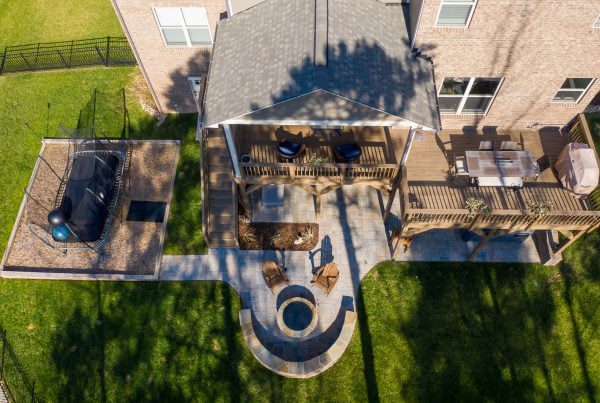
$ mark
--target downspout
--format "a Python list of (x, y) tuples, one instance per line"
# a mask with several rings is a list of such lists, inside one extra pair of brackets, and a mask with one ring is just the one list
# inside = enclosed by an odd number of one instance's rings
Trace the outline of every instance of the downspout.
[(165, 114), (161, 104), (158, 99), (157, 95), (147, 72), (144, 67), (134, 42), (126, 25), (121, 12), (119, 8), (116, 0), (111, 0), (111, 3), (114, 9), (118, 19), (122, 27), (130, 45), (132, 49), (141, 71), (148, 85), (151, 94), (160, 114), (163, 115)]
[(425, 1), (428, 1), (426, 0), (422, 0), (417, 19), (414, 30), (415, 31), (411, 33), (411, 39), (410, 48), (413, 49), (416, 41), (416, 38), (421, 19)]

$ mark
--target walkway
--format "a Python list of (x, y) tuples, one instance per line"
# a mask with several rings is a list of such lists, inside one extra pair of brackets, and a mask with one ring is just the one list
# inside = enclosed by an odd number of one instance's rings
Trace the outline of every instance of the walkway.
[[(261, 267), (264, 260), (275, 260), (288, 269), (287, 273), (292, 285), (307, 287), (314, 295), (318, 311), (318, 324), (313, 336), (323, 332), (333, 323), (342, 305), (343, 296), (349, 297), (355, 302), (361, 279), (378, 263), (391, 258), (382, 216), (385, 201), (378, 192), (367, 186), (346, 186), (324, 196), (322, 200), (319, 234), (320, 242), (316, 249), (310, 252), (276, 251), (244, 251), (229, 249), (210, 249), (209, 254), (200, 256), (164, 256), (160, 280), (222, 280), (233, 286), (241, 296), (245, 308), (251, 308), (259, 323), (275, 336), (284, 337), (276, 324), (277, 294), (270, 293), (262, 277)], [(395, 259), (406, 261), (466, 261), (475, 240), (462, 240), (459, 231), (431, 231), (415, 237), (408, 253), (398, 253)], [(301, 211), (303, 220), (314, 221), (312, 196), (302, 190), (286, 187), (285, 204), (272, 215), (255, 208), (255, 220), (270, 221), (296, 221)], [(521, 242), (489, 242), (478, 255), (478, 261), (521, 262), (540, 262), (532, 239)], [(314, 268), (335, 260), (340, 271), (340, 279), (328, 296), (310, 283)], [(256, 192), (254, 204), (259, 204), (260, 193)], [(398, 211), (400, 206), (396, 203), (393, 211)]]
[(0, 403), (8, 403), (8, 399), (3, 389), (2, 381), (0, 381)]

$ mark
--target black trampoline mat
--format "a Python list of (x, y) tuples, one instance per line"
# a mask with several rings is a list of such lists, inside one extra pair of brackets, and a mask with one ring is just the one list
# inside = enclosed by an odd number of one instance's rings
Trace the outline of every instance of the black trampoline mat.
[(141, 201), (131, 200), (126, 221), (155, 222), (162, 222), (164, 221), (167, 202)]

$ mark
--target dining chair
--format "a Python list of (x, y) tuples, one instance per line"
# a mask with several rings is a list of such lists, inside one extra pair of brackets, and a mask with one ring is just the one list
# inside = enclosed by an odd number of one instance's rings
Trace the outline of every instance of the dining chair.
[(509, 151), (515, 151), (517, 147), (517, 142), (511, 141), (502, 141), (500, 148), (500, 150)]
[(492, 151), (493, 149), (493, 141), (485, 140), (484, 141), (480, 141), (479, 150), (482, 151)]
[(463, 176), (468, 175), (468, 171), (465, 157), (456, 157), (455, 160), (455, 172), (457, 176)]
[(536, 161), (533, 162), (535, 173), (534, 180), (537, 181), (540, 175), (541, 171), (539, 163)]

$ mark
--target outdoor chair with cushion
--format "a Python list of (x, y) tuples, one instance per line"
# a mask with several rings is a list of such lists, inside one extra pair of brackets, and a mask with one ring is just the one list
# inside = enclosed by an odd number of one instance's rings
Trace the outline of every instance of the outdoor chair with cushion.
[(508, 151), (512, 151), (516, 150), (517, 146), (517, 143), (513, 141), (502, 141), (500, 148), (500, 150)]
[(288, 140), (285, 140), (278, 143), (278, 155), (282, 158), (286, 160), (291, 160), (296, 158), (300, 156), (305, 150), (305, 145), (300, 143), (293, 142)]
[(330, 293), (337, 281), (339, 277), (339, 271), (336, 263), (332, 262), (320, 267), (313, 276), (312, 282), (319, 288), (328, 294)]
[(263, 277), (267, 285), (273, 293), (275, 288), (289, 284), (289, 280), (282, 267), (278, 263), (271, 261), (267, 261), (263, 263), (262, 271)]
[(349, 163), (357, 160), (361, 156), (362, 152), (360, 148), (357, 144), (353, 143), (344, 144), (338, 145), (334, 147), (334, 154), (337, 161), (345, 163)]
[(468, 175), (468, 171), (465, 157), (456, 157), (455, 160), (455, 174), (458, 176), (466, 176)]
[(484, 141), (480, 141), (479, 150), (482, 151), (492, 151), (493, 149), (494, 143), (493, 141), (485, 140)]

